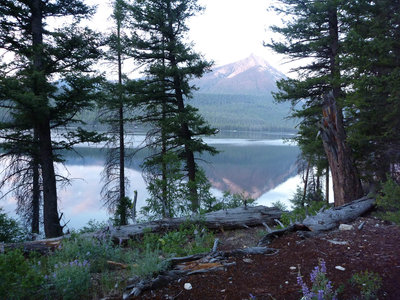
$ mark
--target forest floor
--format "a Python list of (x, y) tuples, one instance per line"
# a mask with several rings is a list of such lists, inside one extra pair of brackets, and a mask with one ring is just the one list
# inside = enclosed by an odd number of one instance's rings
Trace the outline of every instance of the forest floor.
[[(296, 283), (299, 271), (310, 287), (309, 275), (321, 258), (326, 262), (327, 270), (327, 276), (332, 282), (335, 289), (341, 287), (345, 290), (339, 294), (338, 299), (360, 299), (360, 290), (350, 283), (351, 277), (356, 273), (367, 270), (378, 274), (382, 279), (382, 286), (377, 295), (379, 299), (400, 299), (400, 227), (367, 215), (351, 223), (354, 229), (346, 231), (335, 230), (313, 237), (304, 239), (296, 233), (290, 233), (273, 241), (269, 246), (280, 251), (274, 255), (253, 255), (229, 258), (229, 262), (235, 262), (235, 264), (219, 271), (187, 276), (172, 282), (164, 288), (145, 292), (135, 299), (225, 299), (229, 300), (242, 299), (300, 299), (302, 295), (300, 286)], [(218, 250), (227, 250), (255, 246), (262, 235), (263, 228), (258, 227), (248, 229), (220, 232), (215, 235), (223, 242)], [(185, 283), (190, 283), (192, 288), (188, 291), (184, 287)], [(362, 229), (357, 229), (362, 222), (366, 222)], [(343, 270), (336, 269), (339, 265)]]

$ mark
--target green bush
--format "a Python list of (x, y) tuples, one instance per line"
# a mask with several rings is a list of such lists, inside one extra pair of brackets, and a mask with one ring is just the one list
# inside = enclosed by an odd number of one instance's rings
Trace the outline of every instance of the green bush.
[(59, 263), (54, 265), (54, 271), (48, 276), (46, 278), (49, 282), (50, 287), (54, 286), (54, 290), (57, 296), (65, 300), (72, 299), (81, 299), (89, 296), (89, 291), (91, 282), (90, 269), (90, 264), (87, 260), (81, 261), (77, 260), (69, 262), (63, 263)]
[(8, 217), (6, 213), (3, 213), (3, 209), (1, 207), (0, 210), (0, 242), (10, 243), (22, 241), (26, 239), (26, 232), (18, 222), (12, 218)]
[(2, 299), (43, 299), (43, 295), (41, 293), (41, 286), (44, 281), (44, 275), (41, 271), (40, 263), (34, 264), (25, 258), (20, 250), (12, 251), (0, 254), (0, 294)]
[(383, 219), (400, 224), (400, 186), (394, 180), (390, 178), (384, 183), (380, 192), (377, 197), (377, 202), (378, 208), (382, 211), (378, 215)]
[(134, 274), (140, 277), (146, 278), (150, 278), (164, 270), (169, 266), (162, 258), (158, 249), (151, 249), (149, 244), (147, 245), (145, 250), (140, 257), (137, 258), (136, 262), (133, 266), (133, 270)]
[(90, 262), (90, 272), (100, 272), (108, 268), (107, 260), (111, 260), (121, 262), (126, 262), (130, 261), (129, 253), (118, 247), (114, 247), (113, 243), (108, 239), (99, 240), (94, 238), (87, 238), (76, 234), (72, 234), (71, 238), (63, 240), (60, 246), (49, 259), (49, 263), (54, 264), (62, 262), (64, 263), (73, 261), (77, 259), (81, 261), (86, 260)]
[(233, 194), (228, 191), (225, 191), (222, 198), (218, 199), (214, 197), (208, 197), (202, 201), (203, 205), (201, 212), (206, 213), (219, 210), (247, 206), (253, 206), (255, 201), (255, 200), (242, 194), (238, 193)]
[(382, 285), (382, 278), (376, 273), (367, 271), (357, 273), (353, 275), (350, 281), (352, 284), (357, 286), (360, 290), (361, 295), (362, 299), (376, 299), (377, 295), (377, 293), (381, 287)]

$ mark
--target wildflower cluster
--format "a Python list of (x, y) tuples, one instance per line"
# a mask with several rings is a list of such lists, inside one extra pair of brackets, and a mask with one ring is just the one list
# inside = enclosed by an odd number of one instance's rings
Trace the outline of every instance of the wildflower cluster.
[(90, 263), (86, 260), (82, 261), (76, 260), (70, 262), (60, 263), (56, 263), (54, 266), (54, 271), (49, 275), (44, 278), (49, 281), (50, 285), (54, 286), (56, 293), (61, 296), (65, 299), (76, 297), (76, 295), (83, 296), (87, 295), (90, 287)]
[(310, 278), (312, 285), (311, 289), (305, 284), (300, 273), (297, 279), (297, 283), (301, 286), (303, 295), (302, 300), (312, 300), (316, 299), (321, 300), (331, 299), (332, 300), (336, 300), (336, 292), (333, 291), (333, 287), (331, 282), (326, 276), (326, 266), (325, 261), (321, 259), (318, 266), (316, 266), (310, 274)]

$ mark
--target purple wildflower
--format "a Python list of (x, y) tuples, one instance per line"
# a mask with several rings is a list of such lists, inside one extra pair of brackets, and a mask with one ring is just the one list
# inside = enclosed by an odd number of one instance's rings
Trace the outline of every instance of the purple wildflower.
[(320, 264), (321, 268), (321, 272), (325, 274), (326, 274), (326, 270), (327, 272), (326, 268), (326, 264), (324, 260), (322, 259), (321, 258)]
[(320, 272), (319, 268), (317, 265), (312, 272), (310, 274), (310, 278), (312, 283), (314, 283), (317, 277)]
[(324, 290), (318, 290), (318, 300), (324, 300)]

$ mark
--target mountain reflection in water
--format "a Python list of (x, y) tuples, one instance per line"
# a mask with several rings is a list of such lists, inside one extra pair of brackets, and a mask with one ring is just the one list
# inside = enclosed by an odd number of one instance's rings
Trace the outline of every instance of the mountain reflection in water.
[[(299, 151), (296, 146), (284, 144), (280, 139), (242, 139), (228, 138), (206, 140), (221, 152), (216, 156), (205, 155), (201, 156), (199, 162), (213, 186), (213, 193), (217, 195), (224, 191), (228, 190), (234, 193), (243, 193), (253, 198), (261, 200), (260, 204), (266, 204), (268, 192), (283, 183), (288, 182), (296, 176), (296, 161)], [(77, 153), (72, 151), (63, 153), (65, 160), (66, 169), (61, 166), (56, 167), (59, 172), (72, 178), (71, 185), (59, 190), (60, 210), (64, 213), (65, 221), (70, 221), (69, 228), (79, 228), (83, 226), (92, 218), (102, 222), (110, 217), (101, 202), (100, 192), (102, 187), (101, 174), (105, 159), (105, 151), (99, 148), (87, 147), (80, 147), (75, 149)], [(141, 175), (140, 165), (149, 153), (144, 149), (135, 154), (133, 158), (127, 165), (127, 177), (131, 183), (127, 195), (132, 198), (134, 190), (138, 190), (138, 209), (143, 206), (148, 195), (144, 181)], [(9, 212), (15, 210), (15, 202), (12, 198), (0, 204)], [(285, 201), (293, 195), (280, 191), (281, 195), (287, 199), (278, 199)]]

